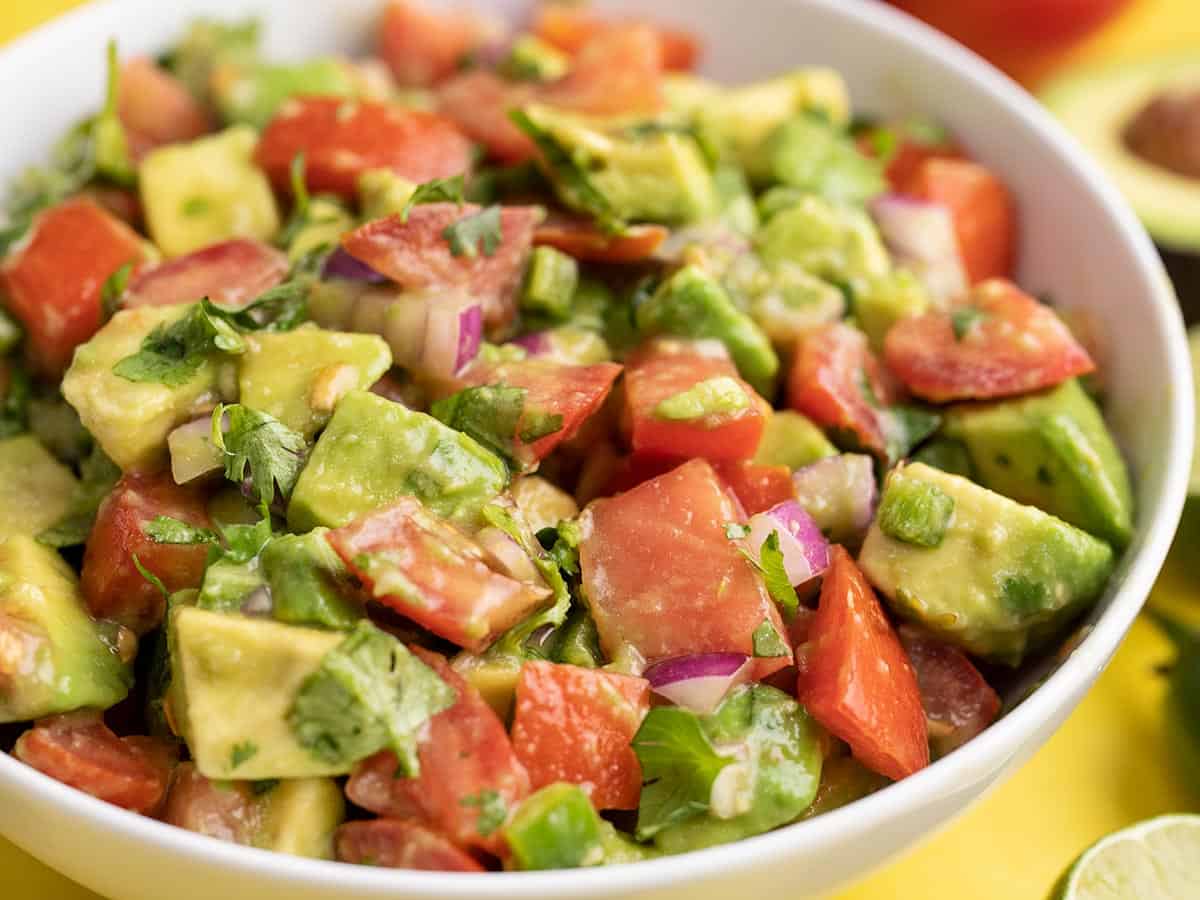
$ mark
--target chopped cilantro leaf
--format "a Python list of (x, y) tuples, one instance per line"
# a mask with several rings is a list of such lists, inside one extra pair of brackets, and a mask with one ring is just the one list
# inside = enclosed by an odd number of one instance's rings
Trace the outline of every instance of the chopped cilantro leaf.
[(107, 74), (106, 97), (103, 109), (93, 122), (91, 127), (96, 173), (123, 185), (133, 184), (136, 179), (136, 166), (131, 156), (127, 137), (118, 111), (120, 67), (116, 42), (110, 39), (107, 46)]
[(400, 213), (400, 222), (406, 222), (413, 207), (420, 204), (436, 202), (453, 202), (461, 205), (464, 200), (464, 176), (460, 174), (448, 178), (436, 179), (420, 184), (405, 203)]
[(951, 322), (956, 341), (961, 341), (969, 334), (976, 324), (985, 318), (985, 312), (973, 307), (966, 306), (955, 309), (951, 315)]
[(478, 834), (483, 837), (488, 837), (504, 824), (508, 815), (508, 808), (503, 798), (496, 790), (486, 789), (475, 794), (462, 797), (459, 804), (465, 807), (473, 807), (479, 810), (476, 822), (476, 829)]
[(133, 262), (126, 262), (115, 270), (104, 282), (101, 289), (101, 300), (102, 318), (106, 321), (112, 317), (119, 309), (122, 296), (128, 284), (132, 272)]
[(245, 341), (234, 327), (210, 303), (202, 302), (192, 306), (183, 317), (168, 325), (159, 325), (144, 339), (138, 352), (119, 361), (113, 368), (114, 374), (133, 382), (159, 383), (173, 387), (181, 386), (189, 381), (213, 353), (239, 354), (245, 352)]
[(786, 619), (793, 617), (798, 610), (799, 600), (795, 590), (788, 578), (784, 565), (783, 555), (780, 549), (778, 531), (771, 531), (759, 551), (760, 561), (760, 570), (767, 588), (772, 598), (780, 607)]
[[(248, 466), (255, 493), (261, 503), (269, 504), (275, 500), (277, 489), (282, 498), (289, 496), (303, 467), (307, 446), (303, 436), (268, 414), (237, 404), (226, 406), (220, 403), (213, 412), (212, 442), (223, 453), (226, 478), (240, 485), (246, 477)], [(228, 432), (222, 432), (222, 418), (227, 413), (229, 417)]]
[(499, 206), (493, 205), (448, 225), (443, 231), (443, 236), (449, 245), (453, 256), (466, 256), (474, 259), (481, 251), (484, 256), (492, 256), (502, 241), (501, 218), (501, 210)]
[(156, 543), (180, 545), (215, 543), (219, 540), (217, 534), (209, 529), (196, 526), (178, 519), (160, 514), (153, 519), (142, 524), (141, 528), (144, 534)]
[(501, 384), (470, 387), (435, 402), (429, 411), (432, 415), (446, 425), (468, 435), (484, 446), (511, 462), (514, 454), (513, 442), (524, 408), (526, 389)]
[(247, 740), (234, 745), (231, 749), (230, 768), (234, 770), (255, 756), (258, 752), (258, 746), (252, 741)]
[(136, 569), (143, 578), (160, 592), (164, 598), (169, 598), (169, 592), (160, 578), (154, 573), (144, 566), (135, 552), (131, 557)]

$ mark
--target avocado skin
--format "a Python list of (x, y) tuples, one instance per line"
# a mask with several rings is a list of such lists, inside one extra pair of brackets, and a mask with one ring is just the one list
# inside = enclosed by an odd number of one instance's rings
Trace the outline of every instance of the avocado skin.
[(1120, 548), (1127, 544), (1132, 534), (1133, 500), (1126, 466), (1107, 429), (1099, 409), (1074, 378), (1046, 392), (996, 403), (963, 405), (953, 408), (946, 417), (945, 434), (962, 441), (968, 450), (976, 482), (1021, 503), (1033, 505)]

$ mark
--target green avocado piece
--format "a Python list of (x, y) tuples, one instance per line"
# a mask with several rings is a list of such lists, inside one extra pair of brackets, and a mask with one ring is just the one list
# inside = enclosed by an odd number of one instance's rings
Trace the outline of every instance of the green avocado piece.
[(595, 865), (603, 862), (600, 847), (600, 819), (586, 792), (578, 785), (559, 782), (544, 787), (526, 799), (504, 829), (504, 837), (512, 853), (513, 868), (521, 870), (549, 870)]
[[(586, 118), (545, 106), (534, 105), (524, 108), (529, 119), (552, 138), (585, 171), (590, 184), (606, 199), (618, 219), (679, 224), (703, 220), (714, 214), (719, 204), (712, 173), (696, 138), (682, 131)], [(564, 203), (571, 205), (574, 195), (555, 182)]]
[(1132, 534), (1133, 498), (1126, 466), (1106, 426), (1098, 406), (1074, 378), (1048, 391), (1006, 401), (954, 406), (946, 416), (945, 435), (962, 441), (969, 453), (975, 478), (981, 485), (1020, 502), (1034, 506), (1121, 548), (1127, 544)]
[(308, 326), (285, 332), (255, 334), (246, 338), (247, 349), (239, 361), (240, 402), (251, 408), (271, 415), (309, 439), (327, 423), (338, 401), (350, 391), (370, 388), (391, 366), (391, 350), (384, 339), (376, 335), (332, 331)]
[(246, 124), (262, 130), (288, 98), (301, 95), (352, 97), (355, 93), (355, 86), (344, 64), (335, 58), (321, 57), (297, 63), (253, 63), (249, 65), (230, 63), (217, 66), (211, 76), (210, 85), (216, 107), (227, 124)]
[(21, 435), (0, 441), (0, 541), (14, 535), (35, 536), (61, 519), (70, 508), (78, 483), (72, 472), (60, 462), (32, 435)]
[(258, 137), (252, 128), (242, 125), (187, 143), (164, 146), (149, 153), (140, 164), (140, 195), (149, 232), (153, 240), (168, 257), (179, 256), (220, 241), (235, 237), (250, 237), (268, 241), (280, 227), (279, 214), (271, 187), (264, 173), (254, 165), (253, 156)]
[(349, 630), (364, 614), (362, 603), (354, 600), (351, 576), (340, 558), (325, 538), (328, 529), (318, 528), (304, 535), (285, 535), (272, 539), (263, 550), (260, 557), (261, 569), (271, 592), (273, 616), (278, 620), (291, 624)]
[(927, 290), (917, 277), (906, 269), (897, 269), (885, 275), (869, 279), (866, 283), (865, 290), (854, 297), (854, 315), (860, 329), (867, 335), (871, 348), (881, 354), (887, 332), (900, 320), (922, 315), (929, 309), (931, 301)]
[(1054, 636), (1065, 624), (1099, 597), (1114, 567), (1114, 555), (1110, 545), (1034, 507), (1021, 504), (967, 480), (916, 462), (893, 469), (884, 485), (883, 506), (896, 491), (925, 484), (953, 500), (953, 507), (938, 545), (929, 547), (888, 536), (877, 519), (869, 530), (858, 561), (861, 569), (899, 615), (917, 622), (944, 639), (982, 657), (1016, 666), (1027, 652)]
[(751, 153), (747, 163), (747, 172), (756, 183), (785, 185), (819, 195), (832, 202), (861, 204), (888, 188), (879, 161), (862, 153), (850, 135), (824, 117), (810, 113), (798, 115), (781, 124)]
[(570, 57), (554, 46), (532, 34), (523, 34), (516, 38), (512, 45), (508, 55), (500, 64), (498, 70), (501, 75), (511, 80), (544, 82), (558, 79), (565, 75), (570, 67)]
[(402, 213), (419, 185), (388, 169), (371, 169), (359, 176), (356, 186), (362, 215), (367, 221)]
[(538, 245), (531, 254), (519, 300), (520, 308), (524, 314), (542, 315), (551, 320), (560, 321), (569, 318), (579, 278), (578, 263), (574, 258), (552, 247)]
[(119, 658), (103, 627), (86, 612), (75, 574), (56, 552), (24, 535), (11, 535), (0, 542), (0, 723), (24, 721), (87, 707), (105, 709), (124, 699), (134, 681), (131, 669)]
[(786, 410), (774, 412), (768, 419), (753, 462), (762, 465), (783, 465), (794, 470), (810, 464), (820, 459), (837, 455), (838, 451), (819, 428), (801, 413)]
[(511, 489), (511, 495), (525, 522), (535, 534), (545, 528), (557, 526), (563, 520), (572, 519), (578, 515), (579, 509), (574, 497), (544, 478), (536, 475), (529, 475), (517, 478)]
[(261, 618), (250, 618), (184, 606), (173, 608), (168, 618), (172, 678), (169, 693), (172, 715), (201, 774), (213, 779), (247, 779), (292, 778), (344, 774), (352, 768), (353, 760), (331, 762), (317, 757), (299, 743), (288, 722), (288, 713), (304, 680), (319, 669), (325, 656), (345, 639), (341, 632), (293, 626)]
[(845, 755), (826, 759), (822, 767), (821, 782), (814, 800), (801, 817), (805, 819), (840, 808), (879, 790), (890, 783), (889, 779), (868, 769), (853, 756)]
[(287, 248), (288, 259), (293, 263), (299, 262), (308, 254), (323, 247), (332, 248), (337, 247), (343, 234), (356, 228), (357, 221), (337, 199), (326, 196), (311, 197), (305, 223), (292, 237)]
[(679, 270), (664, 282), (653, 295), (637, 307), (635, 315), (637, 328), (644, 337), (667, 335), (700, 339), (713, 338), (724, 343), (740, 373), (761, 395), (772, 396), (775, 377), (779, 369), (779, 360), (767, 337), (748, 315), (739, 310), (721, 284), (697, 266), (689, 265)]
[(227, 22), (214, 19), (198, 18), (191, 23), (178, 43), (167, 52), (164, 62), (165, 67), (185, 84), (195, 96), (206, 102), (210, 100), (211, 74), (218, 65), (230, 63), (250, 64), (258, 59), (261, 27), (259, 20), (251, 18), (238, 22)]
[(466, 435), (448, 427), (430, 416), (364, 391), (352, 391), (339, 402), (329, 423), (319, 439), (293, 491), (288, 510), (288, 524), (294, 531), (308, 531), (317, 526), (340, 527), (357, 517), (403, 496), (416, 496), (435, 514), (469, 526), (477, 521), (480, 510), (507, 486), (508, 474), (504, 462)]
[(151, 382), (132, 382), (112, 372), (119, 361), (138, 352), (144, 340), (156, 327), (169, 325), (188, 313), (189, 306), (139, 307), (118, 312), (87, 342), (78, 348), (60, 387), (64, 398), (76, 409), (83, 424), (105, 452), (122, 470), (158, 468), (167, 461), (167, 437), (174, 428), (210, 407), (217, 398), (218, 365), (206, 360), (186, 383), (177, 387)]
[[(1055, 113), (1105, 170), (1125, 196), (1158, 245), (1191, 254), (1200, 249), (1200, 182), (1194, 173), (1185, 173), (1156, 163), (1134, 152), (1127, 140), (1129, 126), (1152, 100), (1175, 91), (1191, 94), (1200, 80), (1200, 58), (1193, 51), (1182, 54), (1150, 57), (1144, 60), (1073, 69), (1067, 75), (1048, 81), (1039, 97)], [(1164, 146), (1183, 145), (1187, 142), (1167, 141)]]
[(254, 840), (254, 846), (295, 856), (320, 859), (334, 859), (334, 833), (345, 818), (345, 802), (342, 789), (334, 779), (325, 777), (284, 779), (270, 789), (263, 798), (259, 828)]
[(734, 295), (746, 298), (751, 316), (777, 347), (792, 348), (809, 332), (820, 325), (842, 318), (846, 310), (846, 296), (838, 287), (811, 274), (802, 267), (791, 262), (776, 262), (770, 267), (736, 264), (724, 282)]

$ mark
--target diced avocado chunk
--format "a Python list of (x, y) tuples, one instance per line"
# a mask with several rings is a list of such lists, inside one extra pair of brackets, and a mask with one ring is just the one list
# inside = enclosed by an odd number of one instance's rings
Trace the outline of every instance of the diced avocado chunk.
[(519, 302), (523, 312), (550, 317), (559, 320), (567, 318), (571, 311), (572, 302), (579, 280), (578, 264), (574, 258), (552, 247), (540, 246), (535, 248), (531, 256)]
[(222, 117), (228, 124), (247, 124), (259, 129), (264, 128), (287, 99), (298, 95), (352, 97), (355, 93), (355, 86), (347, 71), (348, 67), (338, 60), (330, 57), (321, 57), (297, 63), (257, 63), (246, 65), (231, 63), (218, 66), (212, 73), (210, 84), (216, 106)]
[(303, 681), (319, 668), (326, 654), (340, 644), (344, 636), (340, 632), (291, 626), (265, 619), (224, 614), (187, 606), (173, 609), (169, 617), (172, 679), (169, 698), (172, 714), (201, 774), (213, 779), (247, 779), (292, 778), (348, 773), (354, 761), (329, 762), (318, 758), (298, 742), (288, 722), (288, 712)]
[(514, 705), (516, 689), (523, 660), (519, 656), (501, 655), (477, 655), (464, 650), (453, 659), (453, 668), (480, 693), (482, 697), (503, 721), (508, 722)]
[(867, 768), (850, 754), (826, 759), (822, 767), (821, 780), (816, 797), (801, 818), (806, 819), (843, 807), (889, 785), (889, 779)]
[(254, 592), (266, 588), (266, 581), (261, 569), (260, 558), (256, 557), (244, 562), (237, 562), (227, 557), (208, 563), (196, 601), (197, 607), (204, 610), (226, 613), (237, 613)]
[(936, 547), (941, 544), (954, 511), (954, 499), (936, 486), (925, 481), (908, 477), (897, 470), (889, 475), (877, 516), (880, 531), (892, 539), (923, 547)]
[(350, 629), (364, 614), (362, 603), (354, 601), (350, 575), (343, 562), (325, 538), (328, 529), (318, 528), (304, 535), (284, 535), (271, 540), (261, 553), (260, 564), (271, 593), (274, 619), (291, 624), (316, 626), (334, 629)]
[(966, 446), (960, 441), (943, 437), (938, 437), (928, 442), (913, 455), (912, 459), (943, 471), (977, 481)]
[(794, 203), (776, 212), (755, 234), (754, 245), (768, 267), (783, 263), (795, 263), (814, 275), (852, 290), (855, 296), (867, 293), (872, 279), (887, 275), (890, 269), (890, 258), (869, 216), (861, 209), (833, 204), (814, 195), (803, 195)]
[(838, 451), (819, 428), (802, 414), (788, 410), (774, 412), (768, 419), (753, 462), (763, 465), (784, 465), (794, 470), (826, 457), (836, 456)]
[(499, 71), (506, 78), (519, 81), (551, 81), (560, 78), (567, 73), (570, 66), (570, 57), (552, 45), (532, 34), (523, 34), (514, 41), (508, 55), (500, 64)]
[(395, 214), (401, 213), (415, 192), (418, 185), (388, 169), (373, 169), (365, 172), (358, 177), (357, 188), (361, 213), (366, 220), (373, 220)]
[(718, 219), (739, 235), (750, 236), (759, 226), (759, 218), (754, 196), (744, 172), (737, 165), (723, 162), (718, 164), (712, 173), (718, 200)]
[(105, 709), (124, 699), (133, 682), (133, 674), (106, 639), (102, 628), (86, 612), (75, 574), (56, 552), (24, 535), (12, 535), (0, 541), (0, 723), (24, 721), (86, 707)]
[(694, 338), (713, 338), (723, 342), (742, 376), (763, 395), (770, 397), (780, 361), (765, 334), (747, 315), (738, 309), (722, 286), (713, 278), (698, 267), (689, 265), (681, 269), (664, 282), (652, 296), (638, 306), (635, 314), (637, 327), (644, 336), (667, 335)]
[(525, 522), (535, 534), (545, 528), (557, 526), (560, 521), (574, 518), (579, 512), (578, 505), (573, 497), (546, 479), (536, 475), (529, 475), (517, 479), (512, 486), (511, 494)]
[[(588, 119), (549, 107), (535, 105), (526, 107), (525, 112), (534, 125), (545, 132), (584, 171), (589, 182), (606, 201), (618, 219), (679, 224), (707, 219), (719, 208), (712, 172), (695, 137), (681, 131)], [(571, 205), (579, 201), (574, 192), (555, 178), (553, 171), (550, 176), (564, 203)]]
[(695, 421), (709, 417), (735, 413), (747, 408), (751, 402), (744, 388), (734, 378), (727, 376), (717, 376), (702, 381), (683, 391), (665, 398), (656, 405), (653, 411), (655, 417), (669, 421)]
[(881, 164), (861, 152), (851, 136), (822, 116), (810, 113), (795, 116), (774, 129), (762, 144), (749, 154), (746, 170), (756, 182), (783, 184), (821, 196), (833, 202), (860, 204), (887, 189)]
[(200, 17), (192, 22), (179, 42), (167, 53), (165, 67), (179, 79), (199, 98), (208, 100), (211, 74), (216, 65), (226, 63), (250, 64), (258, 58), (261, 23), (252, 18), (239, 22), (227, 22)]
[(737, 264), (724, 281), (733, 293), (746, 298), (751, 316), (776, 346), (792, 348), (808, 333), (818, 326), (842, 318), (846, 309), (846, 297), (842, 290), (793, 263), (777, 262), (769, 267)]
[(21, 435), (0, 441), (0, 541), (14, 535), (36, 535), (55, 523), (68, 512), (78, 483), (71, 471), (61, 463), (32, 435)]
[(1019, 502), (1033, 505), (1121, 548), (1128, 542), (1132, 533), (1133, 499), (1126, 466), (1104, 422), (1100, 409), (1074, 378), (1048, 391), (1001, 402), (955, 406), (946, 417), (945, 432), (966, 444), (977, 482)]
[(586, 792), (577, 785), (560, 782), (546, 786), (525, 800), (504, 830), (505, 839), (512, 853), (513, 868), (524, 870), (545, 870), (569, 868), (600, 864), (603, 860), (600, 842), (600, 820)]
[(388, 344), (378, 335), (340, 332), (311, 327), (302, 327), (288, 332), (260, 333), (246, 338), (247, 349), (239, 361), (240, 402), (253, 409), (272, 415), (288, 427), (309, 439), (327, 423), (339, 400), (351, 391), (367, 389), (390, 369), (392, 358)]
[(339, 244), (341, 236), (356, 227), (356, 220), (341, 203), (331, 197), (320, 196), (311, 198), (305, 224), (295, 233), (287, 247), (288, 259), (295, 264), (306, 255), (322, 247), (334, 248)]
[(1070, 525), (1031, 506), (1023, 505), (962, 478), (916, 462), (895, 469), (885, 488), (883, 503), (897, 486), (917, 482), (936, 488), (955, 502), (941, 542), (935, 547), (924, 547), (887, 536), (878, 518), (869, 531), (858, 561), (863, 570), (897, 612), (973, 654), (1017, 666), (1027, 651), (1044, 642), (1099, 596), (1114, 566), (1114, 553), (1107, 544)]
[(881, 353), (887, 332), (900, 320), (924, 314), (930, 307), (930, 296), (921, 281), (907, 269), (897, 269), (886, 275), (870, 279), (866, 282), (865, 289), (854, 297), (854, 315), (859, 327), (867, 336), (873, 350)]
[(217, 134), (200, 138), (190, 143), (169, 145), (152, 151), (140, 164), (140, 195), (151, 238), (168, 257), (177, 256), (229, 238), (246, 236), (268, 241), (279, 228), (279, 215), (270, 185), (264, 173), (253, 164), (253, 155), (258, 136), (249, 126), (235, 126)]
[(345, 803), (343, 793), (337, 782), (330, 778), (296, 778), (283, 780), (269, 790), (264, 798), (261, 822), (254, 844), (260, 848), (302, 857), (325, 859), (334, 859), (334, 833), (345, 817)]
[(826, 68), (805, 68), (776, 78), (727, 90), (718, 90), (708, 94), (693, 90), (695, 116), (705, 133), (727, 146), (743, 166), (752, 165), (760, 147), (777, 128), (805, 111), (821, 114), (834, 124), (844, 126), (849, 120), (849, 100), (847, 86), (838, 71)]
[(464, 525), (477, 522), (480, 510), (507, 485), (507, 468), (500, 459), (466, 435), (442, 424), (437, 419), (364, 391), (352, 391), (342, 399), (316, 445), (294, 489), (288, 510), (288, 523), (294, 531), (307, 531), (317, 526), (337, 527), (402, 496), (415, 496), (436, 514)]
[(555, 661), (584, 668), (597, 668), (605, 662), (600, 648), (598, 630), (594, 620), (584, 607), (575, 607), (571, 611), (566, 621), (560, 629), (554, 647), (553, 657)]
[(166, 462), (166, 441), (170, 432), (216, 399), (217, 365), (212, 361), (203, 362), (187, 382), (177, 387), (151, 382), (133, 382), (115, 374), (113, 369), (121, 360), (138, 352), (144, 339), (157, 327), (170, 325), (187, 313), (188, 306), (142, 307), (120, 311), (87, 342), (79, 347), (61, 385), (63, 395), (79, 414), (81, 421), (108, 455), (122, 470), (155, 468)]

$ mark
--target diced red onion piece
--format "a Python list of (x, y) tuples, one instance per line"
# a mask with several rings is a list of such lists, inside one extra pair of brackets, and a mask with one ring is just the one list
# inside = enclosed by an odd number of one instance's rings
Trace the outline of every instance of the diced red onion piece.
[(847, 453), (819, 460), (794, 472), (793, 481), (799, 503), (811, 517), (824, 523), (827, 531), (831, 530), (835, 541), (842, 542), (849, 536), (861, 537), (869, 527), (873, 518), (877, 501), (877, 489), (871, 456)]
[(388, 278), (349, 253), (339, 245), (326, 260), (322, 270), (322, 277), (327, 279), (332, 278), (339, 278), (351, 281), (379, 284), (387, 282)]
[(476, 536), (476, 541), (491, 556), (493, 561), (503, 573), (516, 580), (532, 583), (540, 583), (541, 579), (528, 554), (506, 533), (497, 527), (487, 526), (479, 531)]
[(885, 194), (871, 202), (871, 211), (886, 245), (900, 264), (913, 271), (921, 279), (938, 305), (944, 305), (965, 291), (968, 285), (951, 214), (945, 205), (922, 201), (896, 194)]
[(749, 521), (750, 532), (747, 538), (750, 552), (756, 557), (761, 553), (761, 547), (773, 531), (777, 533), (785, 570), (792, 585), (800, 585), (823, 573), (829, 566), (829, 544), (812, 518), (796, 500), (787, 500), (762, 513), (752, 516)]
[(714, 652), (674, 658), (655, 663), (646, 670), (644, 675), (654, 691), (677, 705), (701, 714), (712, 713), (731, 689), (748, 678), (751, 658), (743, 654)]
[(482, 340), (483, 318), (481, 305), (475, 305), (467, 308), (460, 313), (459, 324), (459, 337), (455, 368), (455, 375), (478, 355)]
[(443, 294), (426, 296), (427, 314), (422, 354), (416, 368), (424, 374), (435, 377), (448, 378), (454, 376), (477, 355), (482, 339), (482, 308), (478, 301), (465, 296), (448, 296)]
[[(223, 461), (221, 453), (212, 443), (212, 416), (203, 416), (179, 426), (171, 431), (167, 439), (173, 478), (177, 484), (185, 484), (221, 468)], [(223, 431), (228, 429), (228, 414), (222, 420)]]
[(509, 342), (524, 348), (532, 356), (546, 355), (554, 350), (550, 331), (537, 331), (515, 338)]

